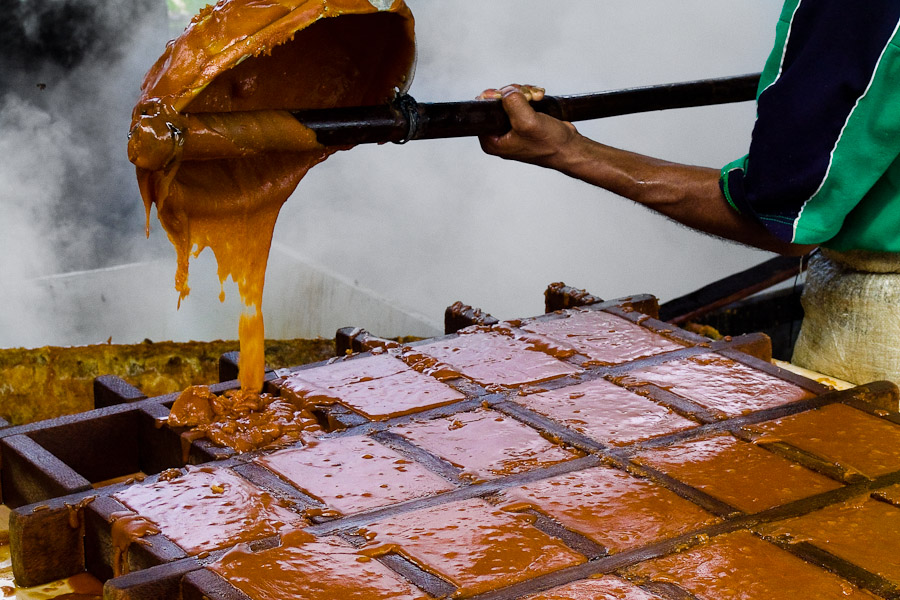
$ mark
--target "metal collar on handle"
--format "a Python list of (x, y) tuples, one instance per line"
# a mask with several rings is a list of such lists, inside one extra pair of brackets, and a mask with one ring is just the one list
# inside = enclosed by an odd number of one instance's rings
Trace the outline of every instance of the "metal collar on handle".
[(416, 100), (410, 94), (402, 93), (394, 101), (395, 108), (401, 113), (407, 125), (407, 131), (404, 138), (394, 143), (402, 145), (416, 138), (419, 129), (420, 121), (419, 106)]

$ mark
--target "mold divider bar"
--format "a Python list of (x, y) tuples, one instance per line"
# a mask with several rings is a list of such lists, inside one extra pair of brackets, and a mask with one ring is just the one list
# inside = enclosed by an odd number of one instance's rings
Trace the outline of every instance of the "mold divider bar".
[(879, 381), (870, 383), (851, 389), (856, 390), (853, 398), (843, 402), (856, 408), (877, 416), (886, 417), (896, 423), (900, 417), (900, 389), (895, 382), (888, 381)]
[[(451, 582), (433, 573), (428, 572), (411, 558), (399, 551), (391, 551), (391, 552), (373, 557), (376, 561), (395, 573), (401, 575), (406, 580), (435, 598), (447, 598), (456, 593), (457, 587)], [(360, 549), (366, 545), (366, 538), (356, 532), (349, 531), (337, 533), (336, 537), (346, 542), (355, 548)]]
[(744, 514), (742, 511), (700, 490), (686, 484), (656, 469), (636, 463), (632, 463), (627, 470), (633, 475), (646, 478), (666, 489), (695, 504), (711, 514), (724, 519), (731, 519)]
[(94, 407), (99, 408), (143, 400), (148, 398), (140, 389), (130, 384), (122, 378), (111, 375), (101, 375), (93, 379), (93, 391)]
[(344, 517), (309, 527), (306, 531), (319, 537), (330, 535), (367, 526), (379, 520), (401, 514), (442, 505), (453, 502), (467, 500), (501, 492), (505, 489), (597, 466), (602, 462), (597, 456), (589, 456), (559, 463), (543, 469), (481, 483), (473, 484), (435, 495), (416, 499)]
[[(189, 558), (124, 575), (107, 581), (104, 587), (104, 600), (157, 600), (171, 598), (181, 598), (182, 590), (193, 590), (194, 595), (185, 595), (184, 600), (201, 600), (202, 596), (197, 593), (196, 589), (188, 585), (182, 585), (182, 580), (193, 581), (192, 575), (206, 573), (215, 574), (202, 568), (202, 564), (197, 559)], [(205, 594), (212, 600), (251, 600), (244, 595), (216, 596), (211, 594), (217, 588), (209, 584), (210, 593)], [(231, 586), (226, 584), (229, 589), (238, 592)]]
[(531, 526), (552, 537), (562, 540), (568, 547), (585, 556), (590, 561), (610, 555), (608, 549), (586, 536), (568, 529), (553, 519), (534, 509), (527, 509), (523, 511), (515, 511), (535, 516), (535, 521)]
[(83, 519), (79, 519), (76, 527), (72, 526), (71, 510), (62, 503), (53, 502), (58, 506), (32, 511), (14, 510), (10, 515), (9, 527), (10, 533), (10, 551), (14, 576), (18, 585), (25, 587), (31, 587), (75, 575), (85, 570), (84, 535)]
[[(252, 600), (251, 598), (236, 588), (215, 572), (202, 568), (190, 572), (185, 575), (181, 583), (181, 595), (172, 597), (179, 597), (183, 600)], [(127, 600), (145, 600), (142, 598), (130, 598)]]
[(137, 540), (133, 540), (124, 548), (116, 548), (113, 530), (115, 526), (113, 517), (118, 513), (134, 514), (134, 512), (111, 496), (101, 496), (86, 506), (84, 513), (85, 537), (85, 562), (87, 570), (100, 579), (108, 579), (113, 577), (118, 567), (115, 562), (119, 560), (127, 572), (134, 572), (186, 558), (184, 551), (162, 534), (148, 535)]
[(185, 466), (185, 450), (184, 443), (179, 433), (165, 424), (170, 410), (161, 404), (143, 406), (138, 417), (138, 431), (140, 438), (138, 462), (142, 472), (149, 475), (159, 473), (167, 469)]
[(479, 308), (474, 308), (461, 302), (457, 302), (446, 308), (444, 316), (444, 328), (445, 334), (453, 334), (467, 327), (475, 325), (490, 326), (497, 324), (500, 322), (497, 318), (483, 311)]
[(13, 508), (92, 489), (91, 483), (56, 456), (26, 435), (16, 435), (0, 439), (0, 454), (2, 454), (2, 469), (0, 475), (4, 503)]
[(588, 310), (605, 310), (616, 309), (621, 310), (627, 313), (637, 313), (648, 316), (654, 319), (658, 319), (659, 309), (659, 303), (657, 298), (650, 294), (639, 294), (611, 300), (597, 304), (593, 304), (585, 308)]
[(805, 561), (819, 566), (840, 576), (858, 587), (892, 600), (900, 598), (900, 586), (881, 576), (870, 572), (824, 550), (808, 542), (801, 542), (796, 544), (780, 543), (776, 540), (763, 536), (765, 540)]
[(643, 590), (667, 600), (700, 600), (699, 598), (688, 591), (672, 583), (664, 582), (653, 582), (638, 586)]
[(609, 452), (609, 448), (603, 444), (585, 435), (572, 430), (564, 425), (513, 401), (509, 400), (495, 404), (491, 408), (531, 427), (547, 433), (558, 441), (582, 451), (595, 454), (605, 454)]
[(602, 303), (602, 299), (589, 293), (585, 290), (567, 286), (561, 282), (549, 284), (544, 293), (545, 299), (545, 313), (552, 313), (560, 310)]
[(780, 456), (792, 462), (844, 484), (851, 484), (866, 480), (866, 477), (859, 473), (850, 470), (839, 464), (821, 458), (815, 455), (784, 442), (756, 444), (761, 448)]
[(757, 370), (762, 371), (779, 379), (793, 384), (817, 395), (830, 392), (831, 389), (822, 384), (777, 366), (769, 362), (739, 351), (727, 348), (717, 350), (718, 354), (739, 363)]
[(644, 385), (629, 386), (623, 386), (624, 388), (659, 404), (688, 419), (705, 424), (710, 424), (727, 419), (727, 415), (714, 409), (709, 409), (691, 400), (673, 393), (654, 384), (649, 383)]
[(302, 515), (307, 509), (325, 509), (326, 505), (299, 490), (284, 480), (277, 474), (255, 461), (234, 466), (232, 470), (248, 481), (262, 490), (267, 491), (291, 504), (291, 509)]
[(323, 439), (330, 439), (336, 437), (348, 437), (356, 435), (370, 435), (387, 430), (388, 428), (420, 420), (430, 420), (452, 416), (461, 413), (473, 411), (486, 403), (490, 405), (497, 401), (498, 395), (487, 395), (480, 397), (463, 400), (455, 403), (430, 409), (422, 412), (398, 417), (385, 421), (370, 421), (339, 432), (331, 435), (323, 436)]
[(449, 582), (421, 568), (413, 561), (398, 553), (390, 553), (376, 558), (377, 561), (414, 584), (433, 597), (438, 598), (450, 598), (457, 590), (456, 586)]
[(466, 480), (462, 479), (463, 469), (459, 468), (442, 458), (414, 444), (402, 436), (388, 431), (383, 431), (371, 435), (372, 439), (410, 459), (432, 472), (457, 485), (465, 484)]
[(614, 306), (603, 309), (608, 313), (629, 321), (659, 335), (687, 346), (697, 346), (706, 347), (712, 343), (710, 339), (658, 320), (652, 315), (634, 309), (630, 310), (622, 307)]

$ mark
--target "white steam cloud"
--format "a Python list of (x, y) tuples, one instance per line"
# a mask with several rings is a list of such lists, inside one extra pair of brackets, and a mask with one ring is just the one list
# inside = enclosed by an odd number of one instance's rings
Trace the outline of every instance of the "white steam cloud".
[[(4, 157), (0, 164), (0, 276), (5, 283), (0, 289), (0, 345), (63, 344), (83, 327), (79, 314), (69, 309), (63, 317), (53, 311), (59, 300), (52, 289), (36, 281), (58, 273), (107, 267), (133, 260), (142, 253), (158, 253), (160, 244), (142, 243), (143, 217), (133, 170), (125, 154), (126, 135), (140, 80), (154, 58), (158, 47), (166, 41), (165, 5), (149, 0), (119, 4), (86, 0), (40, 0), (33, 2), (16, 2), (4, 12), (3, 39), (7, 46), (0, 62), (0, 154)], [(84, 315), (109, 309), (102, 306), (84, 306)]]

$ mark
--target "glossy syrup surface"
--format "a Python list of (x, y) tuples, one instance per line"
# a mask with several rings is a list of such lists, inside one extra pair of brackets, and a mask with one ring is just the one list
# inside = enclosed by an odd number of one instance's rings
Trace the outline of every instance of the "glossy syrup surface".
[(601, 311), (572, 311), (564, 318), (542, 321), (537, 321), (523, 325), (524, 330), (540, 334), (569, 345), (582, 355), (588, 357), (590, 364), (612, 365), (682, 349), (683, 345), (623, 318)]
[(582, 370), (539, 350), (532, 349), (528, 343), (494, 331), (475, 331), (463, 333), (455, 338), (414, 347), (416, 352), (427, 355), (451, 366), (465, 376), (483, 385), (509, 387), (545, 381), (576, 373)]
[(533, 519), (525, 515), (514, 515), (499, 510), (478, 499), (473, 499), (408, 513), (378, 521), (366, 528), (372, 539), (367, 553), (374, 555), (399, 551), (427, 570), (438, 575), (457, 586), (457, 596), (464, 597), (485, 592), (581, 563), (586, 559), (560, 542), (529, 525)]
[(561, 523), (567, 528), (587, 536), (612, 552), (618, 552), (668, 538), (718, 522), (717, 518), (661, 486), (610, 468), (596, 468), (564, 475), (506, 490), (503, 494), (507, 510), (535, 509)]
[(857, 588), (848, 582), (744, 531), (740, 531), (716, 537), (702, 545), (682, 553), (643, 563), (629, 570), (629, 574), (655, 581), (675, 584), (702, 600), (795, 600), (799, 598), (814, 598), (818, 600), (873, 600), (877, 597)]
[(662, 600), (661, 597), (645, 591), (634, 584), (618, 577), (609, 575), (598, 578), (580, 581), (564, 586), (559, 587), (540, 594), (529, 596), (522, 600)]
[(819, 409), (761, 424), (747, 428), (766, 435), (761, 441), (782, 441), (839, 465), (850, 473), (858, 473), (868, 477), (877, 477), (900, 469), (900, 426), (842, 404), (833, 404)]
[(425, 374), (417, 372), (395, 357), (385, 354), (295, 372), (282, 383), (282, 395), (322, 403), (340, 403), (374, 420), (384, 420), (463, 400), (464, 395), (447, 385)]
[(303, 448), (280, 451), (257, 459), (258, 463), (277, 473), (297, 487), (341, 513), (348, 514), (450, 490), (455, 487), (444, 479), (396, 452), (366, 437), (346, 437), (341, 439), (323, 440)]
[(648, 368), (635, 370), (617, 379), (623, 385), (652, 384), (695, 402), (703, 407), (721, 412), (730, 417), (775, 407), (813, 397), (813, 394), (791, 383), (721, 356), (707, 354), (685, 359), (670, 361)]
[(226, 469), (202, 467), (191, 469), (176, 477), (148, 485), (134, 485), (113, 496), (142, 517), (152, 522), (160, 531), (190, 554), (226, 547), (238, 542), (256, 540), (275, 534), (287, 528), (295, 528), (303, 525), (302, 517), (284, 507), (273, 495), (257, 488), (245, 479)]
[(514, 401), (601, 442), (619, 446), (695, 427), (697, 424), (650, 400), (605, 380), (599, 379), (550, 391), (523, 396), (513, 397)]
[(347, 543), (335, 538), (316, 539), (301, 532), (285, 535), (282, 546), (254, 553), (247, 546), (238, 546), (209, 567), (253, 600), (281, 600), (298, 597), (310, 600), (426, 600), (430, 597), (378, 562), (367, 558)]
[(482, 481), (524, 472), (584, 456), (580, 451), (566, 448), (543, 437), (535, 430), (499, 412), (481, 409), (475, 411), (424, 422), (415, 422), (393, 428), (394, 432), (462, 469), (464, 478), (473, 481)]
[(753, 513), (841, 487), (840, 483), (818, 474), (788, 460), (754, 445), (726, 434), (645, 452), (638, 457), (638, 462), (649, 465), (744, 512)]

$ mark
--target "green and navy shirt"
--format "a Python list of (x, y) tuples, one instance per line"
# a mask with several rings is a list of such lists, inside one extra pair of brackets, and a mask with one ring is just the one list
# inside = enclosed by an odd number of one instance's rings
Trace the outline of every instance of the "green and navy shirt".
[(729, 203), (741, 213), (754, 216), (781, 240), (802, 244), (820, 244), (836, 250), (862, 250), (900, 252), (900, 27), (900, 0), (787, 0), (777, 27), (775, 48), (766, 63), (757, 96), (757, 118), (748, 155), (723, 167), (720, 184)]

